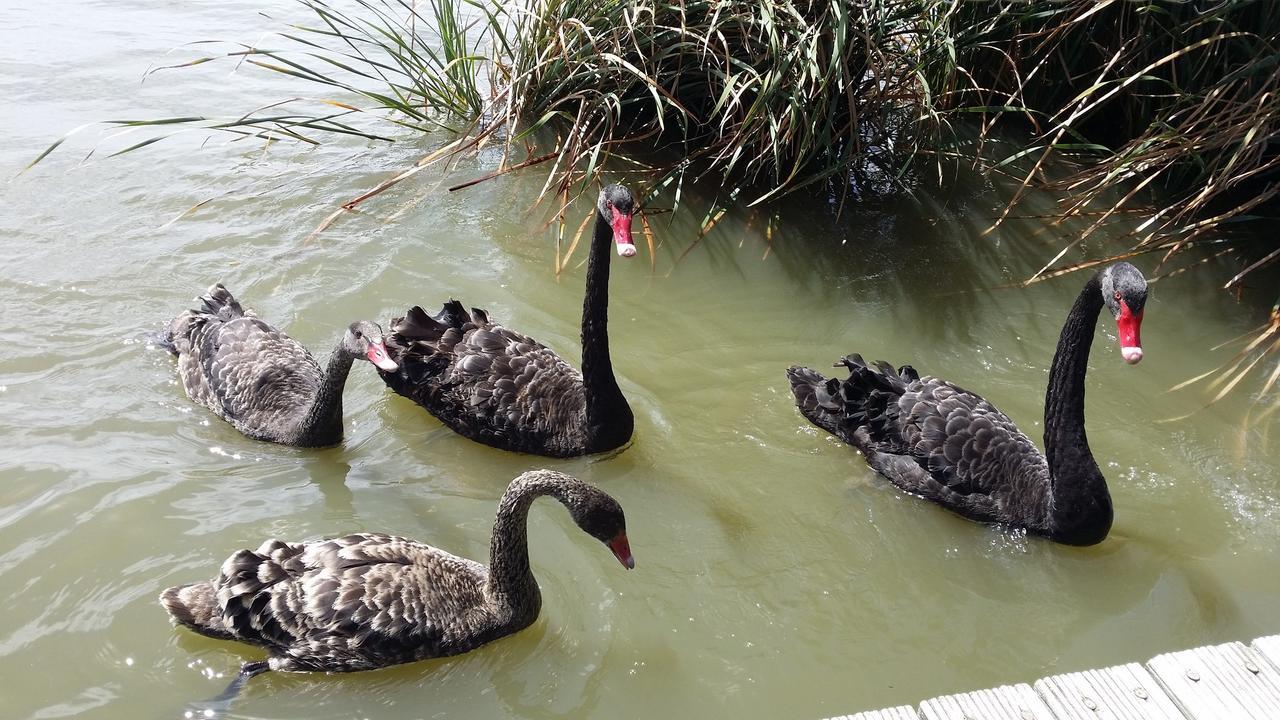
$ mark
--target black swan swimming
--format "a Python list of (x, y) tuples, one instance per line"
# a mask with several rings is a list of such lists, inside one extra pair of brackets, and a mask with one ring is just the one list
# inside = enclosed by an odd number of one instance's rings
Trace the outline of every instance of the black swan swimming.
[(570, 457), (616, 449), (626, 443), (633, 433), (633, 415), (613, 375), (608, 343), (607, 314), (611, 239), (622, 257), (633, 257), (636, 251), (631, 239), (631, 220), (636, 207), (630, 190), (620, 185), (607, 185), (599, 194), (595, 228), (589, 254), (582, 318), (582, 372), (578, 372), (551, 350), (527, 336), (492, 322), (486, 312), (475, 307), (469, 314), (460, 303), (451, 299), (434, 317), (416, 305), (402, 318), (393, 318), (386, 346), (400, 369), (379, 373), (390, 388), (424, 407), (451, 429), (470, 439), (502, 449), (555, 457)]
[(933, 501), (973, 520), (1005, 524), (1070, 545), (1094, 545), (1107, 537), (1114, 515), (1106, 482), (1091, 453), (1084, 428), (1085, 377), (1090, 349), (1100, 309), (1105, 305), (1116, 320), (1122, 357), (1129, 365), (1141, 361), (1140, 326), (1147, 297), (1147, 283), (1136, 267), (1120, 261), (1096, 273), (1085, 285), (1066, 318), (1052, 363), (1045, 403), (1044, 456), (1014, 423), (985, 399), (944, 380), (920, 375), (908, 365), (895, 371), (885, 362), (870, 368), (859, 355), (850, 355), (835, 365), (847, 367), (851, 375), (843, 381), (828, 379), (805, 367), (792, 367), (787, 372), (798, 408), (808, 420), (861, 450), (868, 464), (900, 488)]
[(228, 557), (215, 580), (168, 588), (159, 599), (175, 622), (209, 637), (240, 641), (264, 647), (270, 652), (267, 660), (244, 663), (238, 676), (216, 701), (229, 702), (248, 678), (268, 670), (351, 672), (463, 653), (529, 626), (539, 616), (542, 595), (530, 568), (527, 544), (527, 516), (532, 501), (546, 494), (564, 503), (578, 527), (607, 545), (624, 567), (634, 569), (622, 508), (609, 494), (567, 475), (549, 470), (534, 470), (514, 478), (500, 500), (492, 533), (489, 566), (402, 537), (363, 533), (299, 543), (268, 539), (256, 551), (242, 550)]
[(382, 370), (393, 370), (398, 366), (388, 357), (380, 326), (371, 321), (351, 323), (323, 371), (305, 347), (245, 309), (220, 282), (199, 298), (204, 305), (176, 316), (157, 342), (178, 357), (179, 378), (190, 398), (213, 411), (250, 438), (303, 447), (322, 447), (336, 444), (342, 440), (342, 391), (354, 359), (366, 359)]

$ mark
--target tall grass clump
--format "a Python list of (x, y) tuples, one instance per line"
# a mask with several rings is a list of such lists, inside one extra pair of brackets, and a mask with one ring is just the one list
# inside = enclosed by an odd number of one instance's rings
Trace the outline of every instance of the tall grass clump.
[[(384, 141), (394, 136), (377, 123), (424, 130), (445, 126), (457, 131), (456, 141), (431, 161), (497, 141), (507, 149), (504, 169), (547, 163), (545, 192), (568, 193), (578, 182), (593, 180), (604, 163), (621, 158), (646, 175), (651, 187), (679, 186), (688, 178), (714, 177), (731, 186), (749, 202), (758, 202), (837, 177), (869, 172), (890, 178), (922, 143), (923, 131), (936, 121), (919, 61), (918, 2), (835, 0), (513, 0), (354, 0), (341, 9), (326, 0), (299, 0), (313, 18), (275, 36), (272, 46), (236, 45), (173, 67), (203, 64), (219, 57), (303, 79), (332, 93), (322, 98), (296, 98), (241, 115), (113, 121), (126, 129), (216, 129), (244, 137), (315, 141), (323, 133), (353, 134)], [(163, 137), (154, 135), (123, 150), (130, 151)]]
[[(1280, 189), (1280, 14), (1269, 0), (1222, 0), (1218, 2), (1070, 0), (1052, 3), (998, 2), (960, 4), (952, 23), (973, 39), (962, 43), (958, 64), (965, 68), (965, 79), (948, 98), (952, 107), (1000, 108), (1003, 121), (1014, 115), (1031, 129), (1031, 137), (1015, 153), (1036, 160), (1024, 177), (1024, 186), (1036, 184), (1060, 191), (1064, 216), (1095, 217), (1079, 241), (1128, 210), (1149, 208), (1148, 188), (1162, 188), (1166, 198), (1134, 232), (1134, 251), (1163, 251), (1165, 255), (1196, 244), (1221, 243), (1233, 223), (1275, 219)], [(1280, 241), (1227, 283), (1232, 288), (1251, 270), (1280, 258)], [(1050, 177), (1045, 169), (1047, 159), (1066, 156), (1075, 171)]]
[[(1025, 160), (1021, 187), (1046, 189), (1060, 197), (1060, 219), (1083, 218), (1089, 222), (1036, 275), (1045, 277), (1112, 260), (1103, 258), (1058, 266), (1069, 249), (1102, 228), (1121, 221), (1132, 242), (1125, 256), (1154, 252), (1163, 264), (1184, 249), (1203, 248), (1198, 257), (1231, 254), (1240, 268), (1223, 286), (1233, 290), (1256, 271), (1280, 260), (1280, 14), (1271, 0), (1225, 0), (1197, 2), (1178, 0), (1064, 0), (1057, 2), (1002, 2), (958, 3), (945, 21), (957, 43), (956, 66), (939, 112), (978, 111), (986, 128), (1012, 121), (1030, 131), (1002, 161)], [(1265, 357), (1280, 355), (1274, 316), (1223, 370), (1218, 382), (1229, 390)], [(1267, 376), (1260, 398), (1276, 387), (1279, 368)], [(1021, 191), (1004, 211), (1015, 211)]]
[[(446, 141), (412, 167), (346, 203), (321, 225), (427, 167), (494, 144), (504, 149), (500, 167), (475, 182), (534, 165), (546, 176), (542, 194), (561, 207), (596, 181), (602, 168), (634, 172), (643, 197), (664, 189), (678, 207), (684, 182), (706, 178), (725, 188), (702, 227), (705, 233), (729, 203), (759, 203), (814, 186), (842, 196), (901, 186), (910, 165), (961, 159), (1021, 178), (1021, 189), (994, 223), (997, 227), (1033, 186), (1060, 196), (1059, 221), (1082, 217), (1088, 222), (1030, 280), (1049, 277), (1114, 258), (1062, 264), (1070, 248), (1117, 221), (1131, 240), (1126, 256), (1156, 252), (1163, 262), (1189, 248), (1236, 257), (1240, 271), (1224, 284), (1229, 290), (1280, 258), (1280, 13), (1266, 0), (298, 0), (305, 18), (262, 44), (196, 43), (217, 51), (161, 70), (222, 60), (289, 76), (321, 94), (285, 99), (241, 114), (109, 121), (125, 133), (151, 132), (118, 152), (136, 150), (177, 132), (217, 130), (238, 138), (317, 142), (328, 134), (395, 142), (421, 131), (449, 130)], [(1279, 353), (1269, 334), (1249, 352)]]

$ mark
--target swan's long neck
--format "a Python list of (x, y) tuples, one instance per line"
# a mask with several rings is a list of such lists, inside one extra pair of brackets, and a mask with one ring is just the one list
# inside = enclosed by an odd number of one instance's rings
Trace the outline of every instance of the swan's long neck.
[(298, 427), (296, 444), (303, 446), (321, 446), (333, 444), (340, 440), (342, 433), (342, 398), (343, 390), (354, 359), (339, 347), (334, 350), (330, 357), (317, 393)]
[(1052, 363), (1045, 403), (1044, 440), (1052, 487), (1052, 506), (1050, 520), (1055, 540), (1076, 544), (1089, 544), (1100, 541), (1110, 529), (1113, 513), (1109, 493), (1103, 476), (1090, 450), (1085, 431), (1085, 382), (1088, 360), (1099, 313), (1103, 306), (1099, 280), (1096, 274), (1085, 286), (1076, 300), (1064, 324)]
[(512, 622), (524, 621), (532, 622), (540, 610), (541, 597), (539, 589), (530, 567), (527, 543), (527, 522), (529, 509), (534, 499), (548, 494), (567, 506), (571, 503), (565, 482), (556, 474), (546, 471), (532, 471), (524, 474), (510, 485), (500, 500), (491, 540), (489, 575), (486, 588), (487, 595), (499, 608), (508, 612)]
[(597, 446), (605, 448), (618, 446), (631, 436), (633, 416), (616, 382), (611, 365), (607, 327), (608, 317), (608, 294), (612, 230), (605, 218), (597, 212), (597, 220), (589, 256), (582, 321), (582, 371), (585, 394), (587, 446), (589, 450)]

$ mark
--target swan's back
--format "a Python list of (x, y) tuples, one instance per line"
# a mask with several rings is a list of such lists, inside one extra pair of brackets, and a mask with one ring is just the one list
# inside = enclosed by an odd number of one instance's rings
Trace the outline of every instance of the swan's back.
[(465, 652), (517, 628), (501, 627), (509, 618), (498, 617), (484, 592), (488, 572), (483, 565), (402, 537), (364, 533), (299, 544), (270, 539), (254, 551), (242, 550), (229, 557), (214, 581), (170, 588), (161, 595), (162, 604), (177, 622), (210, 637), (239, 640), (271, 649), (273, 670), (357, 671)]
[(521, 333), (491, 322), (486, 312), (477, 308), (468, 313), (458, 301), (449, 301), (435, 317), (415, 306), (402, 318), (393, 319), (387, 343), (392, 359), (400, 365), (396, 372), (379, 372), (388, 386), (400, 394), (417, 402), (455, 431), (467, 437), (499, 448), (557, 456), (580, 455), (585, 441), (585, 396), (581, 373), (544, 345)]
[(896, 370), (884, 362), (869, 367), (857, 354), (841, 360), (851, 374), (846, 380), (828, 379), (807, 368), (792, 367), (788, 372), (798, 408), (810, 421), (860, 449), (871, 466), (901, 488), (944, 505), (973, 519), (1035, 527), (1048, 523), (1050, 481), (1047, 462), (1035, 445), (1011, 420), (982, 397), (932, 375), (920, 377), (909, 365)]
[(201, 297), (202, 307), (184, 312), (170, 323), (164, 344), (177, 356), (181, 381), (189, 396), (228, 421), (248, 436), (263, 439), (274, 439), (309, 407), (322, 380), (322, 372), (317, 362), (304, 346), (242, 307), (224, 286), (217, 284)]

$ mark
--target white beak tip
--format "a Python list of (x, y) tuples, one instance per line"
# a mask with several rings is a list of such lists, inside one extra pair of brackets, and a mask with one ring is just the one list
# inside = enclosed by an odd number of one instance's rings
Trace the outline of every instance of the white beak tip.
[(1121, 352), (1122, 356), (1126, 363), (1131, 364), (1137, 364), (1143, 357), (1143, 351), (1141, 347), (1122, 347)]
[(617, 249), (618, 255), (622, 257), (633, 257), (636, 253), (636, 247), (632, 244), (618, 244)]

